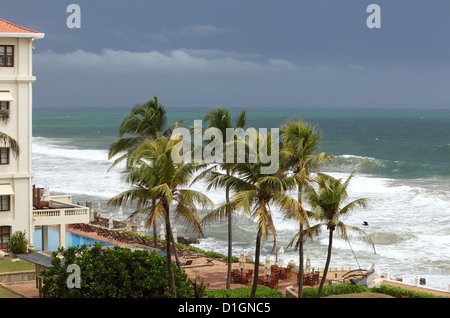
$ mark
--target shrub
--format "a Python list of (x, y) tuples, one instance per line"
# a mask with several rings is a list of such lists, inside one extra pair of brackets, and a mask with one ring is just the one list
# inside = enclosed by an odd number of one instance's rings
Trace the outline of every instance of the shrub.
[(428, 293), (415, 291), (401, 288), (397, 286), (392, 286), (386, 285), (382, 285), (375, 287), (371, 288), (371, 291), (385, 294), (393, 296), (397, 298), (401, 298), (403, 296), (407, 296), (411, 298), (449, 298), (442, 296), (438, 296)]
[(16, 231), (11, 237), (9, 243), (9, 248), (13, 253), (17, 254), (26, 253), (27, 251), (28, 245), (28, 241), (26, 237), (26, 231), (22, 232), (20, 231)]
[[(158, 257), (155, 252), (150, 253), (146, 251), (138, 250), (133, 251), (129, 249), (116, 246), (112, 248), (102, 248), (101, 244), (96, 242), (91, 249), (84, 245), (80, 248), (72, 246), (67, 249), (61, 248), (57, 250), (64, 258), (64, 262), (57, 256), (57, 252), (52, 253), (52, 268), (42, 271), (44, 284), (43, 289), (43, 297), (54, 298), (163, 298), (171, 296), (167, 266), (167, 259), (163, 257)], [(194, 290), (184, 271), (173, 264), (172, 267), (175, 275), (176, 291), (178, 297), (190, 298), (194, 296)], [(80, 281), (80, 288), (69, 288), (67, 282), (73, 272), (67, 272), (67, 267), (71, 264), (79, 265)]]
[[(208, 290), (206, 293), (206, 298), (249, 298), (251, 292), (252, 286), (242, 287), (231, 289), (220, 289)], [(285, 298), (285, 295), (281, 292), (277, 290), (270, 288), (266, 286), (258, 285), (256, 291), (255, 298)]]
[[(345, 284), (331, 285), (324, 285), (322, 290), (321, 297), (325, 297), (333, 295), (337, 295), (357, 293), (367, 292), (368, 288), (364, 286), (357, 285), (349, 283), (343, 283)], [(317, 296), (319, 287), (308, 287), (303, 289), (303, 298), (316, 298)]]
[[(419, 292), (401, 288), (396, 286), (381, 285), (377, 287), (370, 288), (349, 283), (334, 285), (327, 285), (323, 286), (322, 293), (321, 297), (325, 297), (333, 295), (337, 295), (357, 293), (370, 292), (376, 292), (385, 294), (393, 296), (397, 298), (401, 298), (403, 296), (408, 296), (411, 298), (444, 298), (441, 296), (436, 296), (429, 293)], [(318, 287), (309, 287), (303, 289), (303, 298), (313, 298), (317, 297)]]

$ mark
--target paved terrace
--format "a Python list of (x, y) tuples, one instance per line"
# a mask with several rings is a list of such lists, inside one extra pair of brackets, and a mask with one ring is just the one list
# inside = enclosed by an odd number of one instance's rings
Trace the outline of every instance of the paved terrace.
[[(208, 283), (210, 289), (220, 289), (226, 287), (227, 265), (225, 261), (208, 258), (193, 252), (184, 250), (179, 250), (179, 261), (192, 260), (192, 264), (187, 266), (183, 266), (189, 278), (194, 279), (199, 275)], [(155, 249), (152, 241), (143, 242), (132, 239), (129, 242), (123, 239), (119, 240), (119, 236), (108, 235), (106, 229), (95, 226), (88, 225), (81, 228), (68, 227), (67, 230), (83, 235), (133, 249), (144, 249), (151, 250)], [(11, 284), (5, 287), (26, 297), (38, 297), (38, 291), (34, 280), (31, 282)], [(276, 289), (284, 293), (287, 286), (293, 286), (297, 292), (297, 274), (294, 270), (286, 279), (279, 279)], [(416, 286), (401, 285), (400, 287), (445, 296), (450, 296), (450, 292), (427, 289)], [(247, 286), (251, 286), (252, 280), (248, 284), (232, 283), (231, 288)], [(160, 256), (165, 256), (165, 252), (162, 245), (159, 245), (157, 251)], [(339, 278), (346, 272), (333, 272), (333, 276)], [(254, 269), (254, 264), (246, 264), (246, 269)], [(259, 275), (264, 275), (264, 267), (260, 267), (259, 271)], [(233, 263), (232, 269), (238, 269), (239, 263)], [(396, 283), (383, 281), (383, 284), (390, 284), (394, 285)]]

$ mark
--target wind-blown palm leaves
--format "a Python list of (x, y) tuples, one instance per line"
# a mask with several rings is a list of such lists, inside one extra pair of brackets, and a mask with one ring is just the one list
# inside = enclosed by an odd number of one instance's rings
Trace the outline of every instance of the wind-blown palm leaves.
[[(14, 155), (18, 156), (20, 152), (20, 148), (18, 142), (13, 138), (7, 134), (0, 131), (0, 144), (3, 144), (9, 147)], [(4, 122), (5, 123), (8, 121), (9, 117), (9, 112), (5, 110), (0, 110), (0, 122)]]
[[(281, 154), (287, 168), (291, 173), (296, 182), (298, 194), (298, 202), (302, 203), (302, 188), (311, 181), (310, 173), (316, 171), (321, 164), (330, 159), (333, 156), (325, 152), (318, 153), (321, 136), (320, 132), (312, 125), (302, 120), (293, 119), (286, 122), (281, 126), (282, 146)], [(309, 234), (307, 231), (303, 231), (304, 224), (308, 224), (308, 218), (304, 211), (292, 211), (292, 216), (299, 221), (299, 233), (297, 242), (295, 244), (299, 251), (299, 276), (303, 278), (303, 266), (304, 262), (303, 257), (303, 243), (305, 236)], [(303, 280), (299, 279), (298, 298), (302, 298)]]
[[(122, 153), (113, 163), (110, 169), (127, 158), (126, 166), (133, 166), (132, 159), (133, 150), (144, 143), (149, 140), (154, 140), (161, 136), (169, 137), (174, 129), (181, 125), (183, 121), (178, 121), (167, 127), (167, 118), (165, 108), (159, 104), (157, 96), (154, 96), (153, 100), (151, 99), (145, 103), (136, 105), (123, 120), (119, 127), (119, 139), (111, 145), (109, 152), (109, 159), (110, 159)], [(156, 218), (153, 223), (153, 227), (155, 246), (157, 245), (156, 232)], [(146, 226), (150, 227), (151, 223)]]
[(172, 236), (171, 215), (172, 211), (177, 220), (182, 220), (192, 229), (202, 234), (197, 206), (205, 208), (214, 206), (212, 202), (205, 194), (195, 190), (181, 188), (188, 184), (199, 170), (204, 168), (204, 164), (189, 162), (174, 163), (171, 153), (174, 147), (179, 141), (172, 138), (161, 137), (155, 140), (149, 140), (137, 147), (133, 152), (133, 166), (129, 167), (129, 180), (133, 188), (123, 192), (111, 199), (108, 203), (118, 205), (128, 201), (136, 201), (140, 203), (141, 208), (132, 214), (147, 213), (147, 223), (151, 224), (158, 215), (164, 217), (166, 228), (166, 247), (170, 284), (172, 297), (176, 297), (176, 290), (172, 267), (170, 249), (174, 241)]
[(145, 103), (136, 105), (123, 120), (119, 127), (119, 139), (111, 145), (109, 152), (109, 159), (110, 159), (122, 152), (126, 152), (113, 163), (112, 167), (127, 157), (130, 151), (146, 141), (147, 139), (154, 140), (161, 136), (170, 137), (170, 136), (174, 128), (181, 126), (182, 121), (178, 121), (167, 127), (167, 120), (166, 111), (164, 107), (158, 103), (158, 99), (155, 95), (153, 99), (151, 99)]
[[(266, 165), (259, 160), (250, 163), (247, 159), (244, 163), (238, 163), (234, 164), (233, 169), (234, 175), (229, 175), (217, 172), (212, 172), (210, 176), (210, 181), (208, 189), (219, 187), (228, 187), (234, 194), (229, 203), (222, 205), (211, 212), (204, 218), (207, 220), (223, 217), (228, 209), (235, 209), (255, 220), (257, 225), (254, 277), (252, 289), (250, 297), (254, 297), (258, 281), (261, 240), (266, 240), (271, 234), (274, 241), (274, 249), (276, 249), (276, 230), (272, 215), (273, 215), (272, 209), (276, 204), (286, 209), (299, 209), (298, 202), (293, 198), (285, 193), (285, 190), (293, 186), (293, 178), (284, 178), (283, 169), (278, 169), (274, 172), (270, 174), (262, 173), (262, 168)], [(267, 148), (268, 155), (273, 151), (272, 146), (272, 137), (270, 133), (266, 134), (260, 134), (254, 129), (249, 129), (258, 147), (262, 145)], [(258, 151), (251, 148), (251, 145), (247, 143), (247, 154), (251, 151)]]
[[(204, 116), (204, 120), (206, 121), (209, 128), (215, 128), (220, 130), (223, 138), (222, 142), (225, 156), (223, 164), (218, 165), (224, 170), (226, 175), (232, 175), (232, 164), (227, 163), (226, 140), (227, 129), (234, 128), (231, 121), (231, 117), (229, 111), (218, 105), (217, 108), (209, 112)], [(226, 204), (222, 214), (218, 214), (215, 216), (222, 216), (227, 219), (228, 225), (228, 250), (227, 265), (228, 263), (226, 288), (229, 289), (231, 285), (232, 250), (232, 214), (233, 210), (230, 204), (230, 186), (225, 184), (225, 196)], [(244, 110), (242, 110), (236, 120), (236, 128), (244, 128), (246, 121), (246, 114)], [(203, 177), (204, 175), (199, 176)]]
[(314, 218), (322, 222), (310, 228), (311, 232), (317, 234), (320, 228), (325, 226), (329, 232), (328, 247), (327, 257), (323, 275), (319, 288), (317, 297), (320, 297), (321, 293), (327, 274), (331, 258), (333, 235), (336, 232), (342, 236), (345, 240), (349, 240), (349, 231), (356, 233), (358, 239), (371, 245), (375, 251), (375, 247), (369, 236), (362, 230), (356, 227), (344, 224), (340, 219), (346, 216), (357, 208), (361, 207), (363, 208), (367, 206), (367, 199), (363, 198), (357, 199), (347, 203), (343, 207), (344, 202), (348, 197), (347, 189), (350, 181), (354, 175), (353, 172), (343, 183), (341, 179), (337, 179), (325, 174), (318, 174), (316, 181), (318, 187), (317, 191), (312, 185), (307, 185), (304, 190), (304, 196), (307, 202), (311, 207)]

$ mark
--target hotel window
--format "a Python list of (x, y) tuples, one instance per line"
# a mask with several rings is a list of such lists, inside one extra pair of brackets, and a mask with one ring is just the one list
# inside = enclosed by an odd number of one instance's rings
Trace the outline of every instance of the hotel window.
[(11, 234), (11, 227), (9, 226), (0, 226), (0, 249), (3, 250), (8, 250), (8, 245)]
[(0, 66), (6, 67), (10, 67), (14, 66), (14, 46), (0, 45)]
[(5, 147), (1, 147), (3, 148), (0, 148), (0, 165), (4, 165), (9, 164), (9, 148)]
[(10, 195), (1, 195), (0, 198), (0, 211), (10, 211)]
[(0, 110), (5, 110), (5, 111), (9, 110), (9, 108), (10, 102), (8, 101), (0, 101)]
[(10, 102), (8, 101), (0, 101), (0, 112), (4, 113), (6, 118), (9, 118), (9, 112)]

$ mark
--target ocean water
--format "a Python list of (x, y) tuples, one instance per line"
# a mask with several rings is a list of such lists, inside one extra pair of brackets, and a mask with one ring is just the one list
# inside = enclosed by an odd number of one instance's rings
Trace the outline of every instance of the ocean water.
[[(287, 119), (295, 117), (303, 119), (317, 126), (323, 133), (321, 149), (336, 156), (332, 164), (322, 167), (321, 171), (345, 179), (353, 171), (357, 172), (349, 188), (350, 199), (365, 197), (369, 200), (369, 208), (356, 211), (343, 221), (348, 224), (362, 228), (371, 236), (375, 244), (376, 253), (368, 246), (354, 240), (349, 243), (338, 238), (334, 240), (331, 266), (349, 266), (367, 268), (374, 263), (378, 272), (390, 272), (393, 276), (401, 276), (405, 282), (413, 284), (416, 276), (426, 279), (427, 286), (448, 290), (450, 279), (450, 111), (438, 110), (399, 110), (299, 109), (253, 110), (247, 109), (247, 127), (264, 128), (276, 128)], [(33, 113), (33, 159), (34, 183), (40, 186), (49, 185), (51, 194), (72, 194), (75, 202), (92, 201), (95, 208), (100, 202), (103, 214), (117, 216), (118, 208), (106, 205), (107, 200), (129, 187), (123, 180), (120, 166), (110, 170), (111, 161), (107, 157), (108, 148), (117, 138), (118, 125), (129, 109), (42, 109), (36, 108)], [(248, 254), (253, 254), (256, 235), (255, 222), (237, 214), (233, 221), (233, 251), (237, 256), (242, 248)], [(215, 223), (204, 227), (205, 237), (200, 240), (199, 248), (227, 254), (227, 236), (226, 223)], [(278, 248), (283, 247), (285, 251), (285, 261), (298, 260), (298, 254), (293, 248), (286, 249), (298, 226), (284, 219), (278, 208), (274, 207)], [(322, 236), (305, 244), (305, 252), (310, 254), (313, 267), (324, 267), (327, 247), (327, 233), (324, 229)], [(206, 109), (167, 109), (169, 122), (184, 120), (186, 126), (192, 125), (194, 120), (202, 119)], [(214, 190), (206, 194), (218, 205), (225, 200), (223, 190)], [(276, 255), (272, 250), (273, 240), (269, 239), (263, 246), (262, 255), (270, 254), (273, 263)], [(204, 191), (205, 185), (197, 182), (191, 187)], [(124, 217), (133, 211), (133, 206), (124, 207)], [(175, 224), (179, 233), (183, 233), (183, 226)], [(367, 221), (370, 226), (362, 226), (363, 221)], [(232, 110), (233, 115), (239, 110)]]

